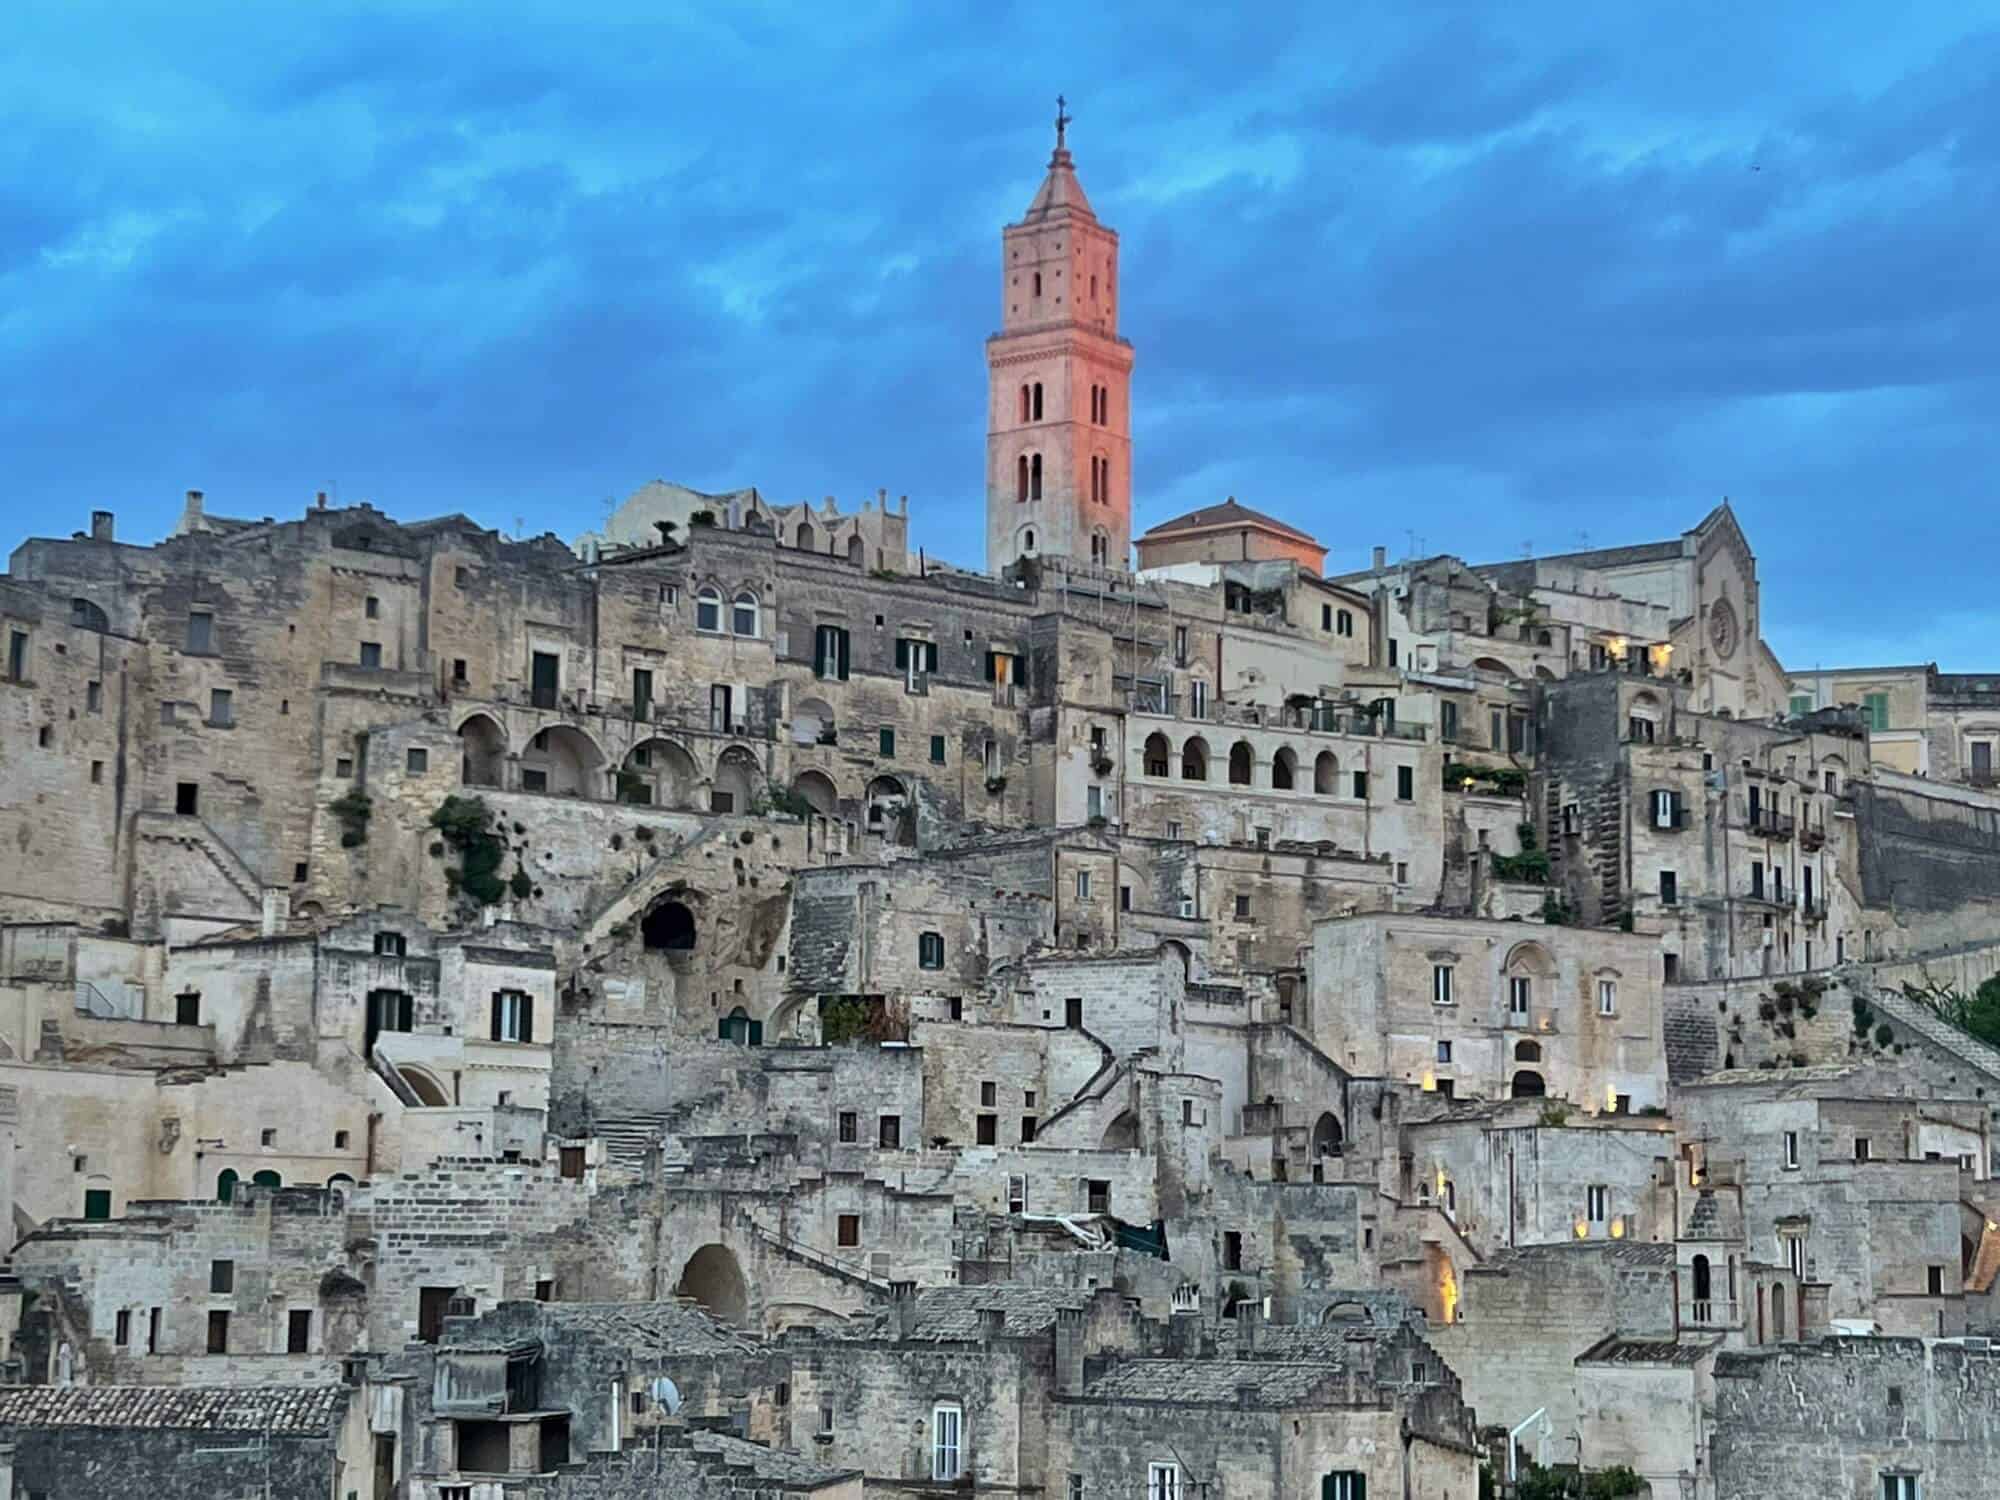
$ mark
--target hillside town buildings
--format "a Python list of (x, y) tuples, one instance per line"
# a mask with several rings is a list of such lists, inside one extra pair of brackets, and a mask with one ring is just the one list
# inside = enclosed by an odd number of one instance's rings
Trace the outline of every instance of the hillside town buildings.
[(1914, 668), (1789, 672), (1763, 643), (1756, 555), (1726, 501), (1666, 540), (1493, 565), (1438, 553), (1326, 577), (1326, 540), (1229, 497), (1134, 535), (1133, 347), (1119, 335), (1118, 236), (1091, 211), (1061, 129), (1041, 187), (1001, 240), (1001, 329), (989, 339), (985, 558), (936, 559), (911, 546), (908, 500), (790, 502), (648, 482), (587, 535), (512, 539), (462, 514), (420, 519), (317, 498), (268, 517), (221, 514), (191, 490), (172, 536), (125, 541), (108, 510), (14, 550), (0, 604), (0, 1498), (274, 1493), (407, 1500), (976, 1492), (1160, 1500), (1467, 1500), (1539, 1468), (1581, 1470), (1656, 1496), (1985, 1494), (1999, 1246), (2000, 1058), (1938, 1003), (2000, 973), (1999, 682)]

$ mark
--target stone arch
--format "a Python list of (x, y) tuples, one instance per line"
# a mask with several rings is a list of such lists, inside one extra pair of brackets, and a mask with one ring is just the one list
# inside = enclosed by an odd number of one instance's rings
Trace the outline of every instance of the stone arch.
[(640, 923), (643, 947), (653, 950), (672, 952), (692, 951), (696, 946), (700, 932), (694, 911), (677, 893), (661, 899), (648, 909)]
[(274, 1169), (259, 1169), (250, 1179), (252, 1186), (261, 1188), (276, 1189), (282, 1187), (283, 1183), (281, 1174)]
[(1642, 690), (1634, 695), (1629, 702), (1627, 712), (1630, 719), (1653, 726), (1655, 734), (1664, 717), (1660, 700), (1651, 690)]
[(233, 1201), (236, 1189), (241, 1179), (237, 1171), (232, 1168), (224, 1168), (217, 1178), (216, 1191), (216, 1202), (229, 1203)]
[(498, 722), (486, 713), (472, 713), (458, 726), (457, 733), (461, 743), (461, 781), (463, 785), (499, 788), (503, 785), (507, 748), (505, 733)]
[(741, 814), (750, 811), (762, 770), (753, 753), (742, 745), (732, 745), (723, 751), (717, 762), (711, 789), (710, 803), (712, 812)]
[(816, 532), (809, 522), (802, 520), (797, 529), (795, 540), (796, 547), (800, 550), (812, 551), (816, 550), (817, 540)]
[(653, 737), (635, 745), (626, 757), (618, 779), (619, 801), (640, 805), (680, 808), (691, 806), (700, 777), (698, 765), (690, 752), (676, 742), (660, 737)]
[(1321, 751), (1316, 757), (1314, 767), (1314, 792), (1320, 795), (1337, 795), (1339, 767), (1337, 757), (1332, 751)]
[(531, 736), (520, 757), (524, 785), (537, 772), (542, 779), (540, 789), (554, 795), (601, 798), (607, 757), (591, 736), (584, 731), (568, 723), (545, 726)]
[(1508, 953), (1503, 965), (1503, 972), (1510, 975), (1524, 974), (1547, 978), (1554, 977), (1557, 971), (1553, 957), (1541, 942), (1531, 939), (1517, 943)]
[(1522, 1040), (1514, 1046), (1514, 1061), (1522, 1063), (1540, 1064), (1542, 1058), (1542, 1050), (1539, 1044), (1531, 1040)]
[(1515, 678), (1514, 671), (1503, 662), (1490, 656), (1483, 656), (1475, 659), (1472, 663), (1474, 669), (1498, 674), (1511, 681)]
[(1272, 788), (1278, 790), (1295, 790), (1297, 776), (1297, 757), (1289, 746), (1280, 746), (1274, 754), (1272, 765)]
[(820, 816), (831, 819), (837, 817), (839, 800), (837, 788), (829, 776), (819, 770), (806, 770), (794, 778), (790, 789), (794, 796), (802, 800)]
[(1693, 1300), (1697, 1302), (1707, 1302), (1712, 1300), (1712, 1270), (1709, 1258), (1704, 1254), (1698, 1253), (1693, 1256), (1691, 1264), (1691, 1289)]
[(1546, 1096), (1546, 1084), (1541, 1072), (1529, 1069), (1521, 1069), (1514, 1074), (1511, 1083), (1510, 1096), (1517, 1099), (1528, 1098), (1540, 1098)]
[(906, 842), (901, 835), (902, 817), (908, 794), (902, 782), (894, 776), (881, 775), (874, 778), (867, 785), (865, 799), (866, 809), (865, 816), (868, 829), (896, 842)]
[(1138, 1118), (1131, 1110), (1124, 1110), (1107, 1127), (1100, 1142), (1100, 1150), (1137, 1150), (1140, 1145), (1140, 1134)]
[(858, 531), (849, 538), (847, 546), (847, 558), (850, 563), (858, 567), (865, 563), (865, 543)]
[(397, 1070), (401, 1078), (417, 1096), (420, 1104), (426, 1107), (446, 1107), (449, 1103), (449, 1096), (440, 1080), (423, 1068), (412, 1065), (398, 1065)]
[(1181, 753), (1181, 779), (1204, 782), (1208, 779), (1209, 749), (1205, 740), (1199, 734), (1184, 742)]
[(1144, 774), (1150, 777), (1166, 778), (1169, 774), (1172, 758), (1172, 746), (1166, 734), (1156, 731), (1147, 737), (1144, 746)]
[(105, 633), (109, 630), (108, 618), (103, 608), (87, 598), (79, 597), (72, 598), (70, 623), (73, 627), (95, 632)]
[(1161, 944), (1161, 953), (1177, 961), (1181, 968), (1184, 980), (1191, 977), (1191, 969), (1192, 957), (1189, 948), (1178, 940), (1169, 939)]
[(1536, 679), (1543, 681), (1555, 681), (1555, 673), (1546, 666), (1541, 664), (1535, 664), (1534, 673)]
[(1229, 754), (1227, 778), (1231, 785), (1249, 786), (1253, 784), (1253, 770), (1255, 763), (1255, 752), (1248, 742), (1240, 740), (1232, 744)]
[(1343, 1154), (1344, 1133), (1339, 1119), (1332, 1112), (1323, 1112), (1313, 1128), (1311, 1153), (1315, 1157), (1337, 1157)]
[(674, 1296), (692, 1299), (719, 1321), (737, 1327), (745, 1326), (748, 1314), (748, 1288), (741, 1266), (733, 1252), (722, 1243), (710, 1243), (696, 1250), (684, 1265), (674, 1290)]

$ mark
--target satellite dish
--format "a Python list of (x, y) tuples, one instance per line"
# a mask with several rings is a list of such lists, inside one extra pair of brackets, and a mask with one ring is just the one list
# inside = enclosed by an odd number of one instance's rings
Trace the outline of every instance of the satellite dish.
[(651, 1383), (650, 1392), (654, 1404), (668, 1416), (676, 1415), (681, 1407), (682, 1398), (674, 1382), (668, 1377), (662, 1376), (657, 1378)]

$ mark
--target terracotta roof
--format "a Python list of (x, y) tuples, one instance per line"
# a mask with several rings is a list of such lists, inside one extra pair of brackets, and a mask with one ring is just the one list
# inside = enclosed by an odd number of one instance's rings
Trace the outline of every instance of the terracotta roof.
[(1023, 223), (1044, 219), (1058, 213), (1073, 213), (1086, 218), (1095, 218), (1094, 213), (1075, 174), (1072, 153), (1060, 146), (1052, 155), (1045, 178), (1023, 217)]
[(1232, 497), (1220, 505), (1201, 508), (1155, 526), (1148, 530), (1140, 540), (1214, 528), (1257, 527), (1319, 546), (1315, 538), (1298, 529), (1262, 513), (1241, 505)]
[(345, 1385), (247, 1387), (107, 1386), (92, 1387), (0, 1386), (0, 1426), (185, 1429), (234, 1432), (269, 1431), (280, 1433), (328, 1435), (342, 1416), (351, 1393)]

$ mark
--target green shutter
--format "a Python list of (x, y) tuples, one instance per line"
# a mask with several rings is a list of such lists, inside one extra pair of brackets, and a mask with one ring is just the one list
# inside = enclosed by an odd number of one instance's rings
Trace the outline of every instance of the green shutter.
[(996, 652), (989, 651), (984, 654), (984, 679), (990, 683), (996, 681)]
[(111, 1190), (99, 1189), (87, 1189), (84, 1194), (83, 1217), (87, 1220), (107, 1220), (111, 1219), (112, 1195)]
[(1790, 711), (1793, 716), (1801, 716), (1813, 712), (1813, 700), (1810, 694), (1793, 694), (1790, 699)]
[(895, 644), (895, 666), (900, 671), (907, 670), (909, 665), (910, 648), (911, 642), (906, 639), (898, 638)]
[(844, 628), (836, 628), (837, 672), (838, 679), (844, 681), (849, 679), (850, 653), (850, 640), (848, 631)]
[(938, 671), (939, 655), (939, 648), (935, 641), (923, 643), (924, 648), (925, 670), (933, 674)]
[(815, 632), (814, 663), (814, 676), (824, 679), (827, 675), (827, 648), (828, 640), (826, 627), (816, 627)]
[(880, 732), (880, 754), (885, 757), (892, 757), (895, 753), (895, 731), (891, 728), (882, 728)]
[(930, 745), (930, 760), (935, 764), (944, 764), (946, 760), (946, 738), (942, 735), (932, 735)]

